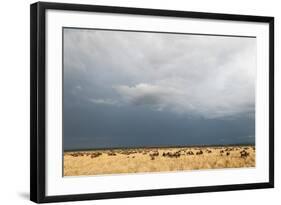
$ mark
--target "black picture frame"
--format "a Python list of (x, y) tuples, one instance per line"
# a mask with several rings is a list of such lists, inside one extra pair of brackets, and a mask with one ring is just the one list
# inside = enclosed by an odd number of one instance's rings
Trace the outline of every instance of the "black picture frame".
[[(274, 188), (274, 17), (240, 15), (196, 12), (151, 9), (103, 6), (75, 4), (55, 3), (39, 2), (31, 5), (30, 10), (30, 200), (39, 203), (84, 200), (91, 200), (115, 198), (148, 196), (193, 193), (252, 189), (269, 188)], [(46, 47), (45, 42), (46, 32), (45, 28), (46, 24), (46, 10), (49, 9), (71, 11), (83, 11), (90, 12), (113, 13), (122, 14), (159, 16), (204, 19), (256, 22), (268, 23), (269, 27), (269, 113), (269, 181), (261, 183), (238, 184), (184, 188), (178, 188), (130, 191), (118, 192), (96, 193), (67, 195), (51, 196), (46, 196), (46, 175), (45, 168), (46, 157), (45, 153), (46, 143), (46, 128), (45, 124), (46, 110), (46, 95), (45, 91), (46, 87), (45, 74), (46, 74), (45, 65), (46, 61), (45, 56), (45, 51)]]

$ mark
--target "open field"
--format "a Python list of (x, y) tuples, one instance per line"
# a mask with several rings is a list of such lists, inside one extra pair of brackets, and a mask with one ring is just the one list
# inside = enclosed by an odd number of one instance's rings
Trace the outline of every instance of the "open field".
[(64, 176), (93, 175), (108, 174), (131, 173), (150, 172), (173, 171), (190, 170), (205, 169), (228, 168), (255, 167), (255, 146), (221, 146), (219, 147), (191, 147), (169, 148), (147, 148), (125, 149), (98, 150), (92, 151), (82, 151), (64, 152)]

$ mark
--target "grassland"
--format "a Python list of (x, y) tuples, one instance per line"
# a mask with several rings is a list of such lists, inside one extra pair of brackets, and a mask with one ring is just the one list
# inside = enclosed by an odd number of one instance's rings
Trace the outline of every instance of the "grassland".
[(255, 146), (222, 146), (220, 147), (191, 147), (169, 148), (148, 148), (126, 149), (97, 150), (93, 151), (76, 151), (64, 152), (64, 176), (94, 175), (109, 174), (132, 173), (174, 171), (206, 169), (227, 168), (255, 167)]

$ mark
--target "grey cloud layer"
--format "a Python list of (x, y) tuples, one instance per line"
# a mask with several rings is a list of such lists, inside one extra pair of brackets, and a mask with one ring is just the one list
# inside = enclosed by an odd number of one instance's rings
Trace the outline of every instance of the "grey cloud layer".
[(63, 108), (64, 132), (64, 149), (120, 147), (166, 146), (216, 144), (236, 144), (255, 143), (255, 88), (256, 38), (246, 38), (190, 35), (179, 35), (150, 33), (71, 29), (64, 29), (64, 104)]
[[(79, 91), (82, 97), (96, 105), (121, 106), (139, 106), (158, 111), (166, 111), (183, 115), (196, 115), (208, 118), (218, 118), (253, 113), (255, 109), (256, 40), (256, 38), (248, 38), (190, 35), (171, 35), (155, 33), (147, 33), (112, 31), (65, 29), (64, 39), (65, 43), (64, 49), (65, 57), (64, 62), (66, 70), (65, 75), (66, 79), (72, 79), (71, 83), (65, 85), (71, 90)], [(83, 78), (74, 78), (79, 75)]]

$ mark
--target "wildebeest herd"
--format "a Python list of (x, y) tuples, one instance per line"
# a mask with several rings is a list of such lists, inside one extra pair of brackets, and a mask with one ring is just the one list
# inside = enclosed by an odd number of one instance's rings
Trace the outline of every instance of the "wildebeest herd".
[[(153, 160), (157, 157), (161, 156), (163, 157), (174, 158), (178, 158), (182, 156), (196, 155), (200, 155), (209, 154), (213, 153), (211, 149), (216, 150), (219, 150), (220, 156), (227, 155), (225, 156), (230, 156), (231, 152), (241, 150), (239, 153), (241, 158), (245, 158), (249, 156), (251, 152), (247, 151), (250, 147), (229, 147), (225, 148), (217, 147), (213, 147), (210, 149), (211, 148), (179, 148), (179, 150), (173, 152), (171, 151), (166, 151), (168, 152), (163, 151), (161, 155), (159, 150), (150, 148), (145, 149), (125, 150), (116, 150), (102, 151), (80, 152), (73, 152), (68, 154), (73, 157), (77, 157), (90, 156), (91, 158), (95, 158), (101, 156), (103, 153), (108, 155), (109, 156), (125, 155), (129, 156), (135, 154), (140, 153), (144, 155), (149, 155), (152, 161)], [(252, 147), (252, 150), (255, 150), (255, 147)], [(189, 150), (191, 149), (195, 150), (193, 151)]]
[(255, 146), (215, 146), (213, 147), (190, 147), (168, 148), (147, 148), (117, 149), (97, 150), (64, 152), (64, 175), (69, 176), (120, 173), (154, 172), (163, 171), (172, 171), (185, 170), (202, 169), (225, 168), (254, 167), (255, 165)]

